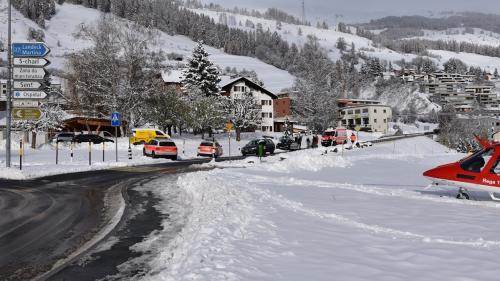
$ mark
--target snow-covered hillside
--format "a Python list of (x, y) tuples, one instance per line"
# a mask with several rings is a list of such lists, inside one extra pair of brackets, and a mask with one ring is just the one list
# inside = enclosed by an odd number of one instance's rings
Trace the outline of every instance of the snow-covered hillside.
[[(399, 67), (394, 63), (403, 59), (408, 62), (418, 56), (413, 54), (404, 54), (382, 47), (378, 47), (369, 39), (352, 34), (335, 31), (335, 27), (331, 27), (327, 30), (311, 26), (298, 25), (282, 23), (279, 29), (275, 20), (270, 20), (248, 16), (224, 12), (218, 12), (205, 9), (190, 9), (200, 14), (204, 14), (219, 22), (221, 17), (227, 19), (227, 24), (232, 27), (244, 30), (253, 30), (255, 29), (245, 26), (247, 20), (252, 22), (255, 26), (260, 23), (264, 30), (276, 31), (280, 35), (289, 42), (301, 45), (306, 41), (308, 35), (313, 35), (317, 37), (320, 43), (328, 52), (331, 59), (336, 60), (340, 58), (341, 53), (336, 47), (336, 43), (340, 37), (344, 38), (349, 47), (353, 42), (357, 50), (362, 51), (365, 55), (378, 58), (393, 63), (393, 67)], [(468, 42), (483, 45), (500, 46), (500, 34), (493, 33), (479, 29), (473, 29), (475, 34), (462, 34), (464, 29), (452, 29), (445, 31), (425, 31), (425, 36), (419, 38), (433, 40), (454, 40), (462, 42)], [(487, 69), (487, 70), (494, 69), (500, 59), (491, 57), (473, 54), (459, 53), (436, 51), (431, 51), (434, 56), (429, 58), (437, 63), (441, 67), (447, 60), (453, 57), (458, 58), (470, 65)], [(302, 35), (298, 34), (301, 29)]]
[[(313, 26), (297, 25), (285, 23), (281, 23), (281, 28), (277, 28), (276, 20), (270, 20), (254, 17), (224, 12), (218, 12), (205, 9), (191, 9), (192, 11), (206, 15), (218, 22), (221, 16), (225, 16), (229, 20), (222, 22), (231, 27), (249, 31), (256, 29), (245, 26), (247, 20), (252, 22), (255, 26), (260, 23), (264, 30), (275, 31), (290, 43), (294, 43), (300, 46), (306, 42), (308, 35), (313, 35), (318, 38), (320, 43), (329, 53), (332, 60), (338, 60), (340, 57), (340, 52), (336, 47), (336, 43), (340, 37), (344, 38), (349, 47), (354, 42), (356, 49), (362, 49), (367, 55), (380, 58), (394, 61), (403, 59), (408, 60), (412, 59), (413, 55), (405, 55), (394, 52), (386, 48), (376, 48), (371, 40), (352, 34), (340, 32), (336, 31), (333, 27), (327, 30), (319, 28)], [(302, 34), (299, 34), (299, 28)]]
[(413, 39), (426, 39), (435, 41), (439, 40), (450, 41), (465, 42), (475, 44), (492, 46), (497, 47), (500, 45), (500, 34), (493, 32), (477, 28), (472, 28), (468, 31), (473, 31), (473, 33), (468, 33), (465, 28), (453, 28), (445, 30), (440, 31), (432, 30), (423, 30), (425, 36), (415, 37), (410, 38)]
[[(51, 53), (48, 58), (52, 63), (50, 67), (61, 69), (66, 67), (65, 55), (81, 50), (90, 46), (90, 42), (83, 39), (74, 38), (74, 35), (82, 24), (88, 25), (94, 23), (101, 15), (99, 11), (78, 5), (66, 4), (56, 6), (57, 13), (52, 19), (46, 22), (45, 39), (47, 44), (51, 49)], [(257, 73), (259, 77), (271, 91), (277, 92), (284, 88), (287, 88), (293, 85), (294, 77), (287, 72), (262, 62), (257, 59), (248, 57), (230, 55), (225, 53), (221, 50), (213, 48), (207, 46), (206, 50), (211, 54), (211, 59), (222, 68), (228, 67), (235, 68), (240, 71), (244, 69), (249, 70), (253, 70)], [(166, 53), (174, 52), (186, 56), (190, 55), (196, 43), (184, 36), (172, 36), (160, 31), (156, 31), (156, 40), (152, 42), (150, 47), (157, 50), (161, 50)], [(13, 12), (13, 41), (26, 41), (29, 28), (41, 29), (35, 23), (25, 17), (15, 10)], [(7, 17), (0, 17), (0, 39), (5, 42), (7, 37)], [(0, 0), (0, 10), (3, 15), (6, 12), (7, 0)], [(121, 22), (124, 27), (127, 21), (122, 19), (115, 19)], [(2, 53), (3, 57), (6, 58), (6, 54)]]

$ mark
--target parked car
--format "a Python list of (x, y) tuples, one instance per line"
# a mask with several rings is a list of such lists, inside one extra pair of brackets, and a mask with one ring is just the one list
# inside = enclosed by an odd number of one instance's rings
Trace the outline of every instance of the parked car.
[(92, 134), (79, 134), (81, 135), (76, 135), (74, 138), (74, 142), (79, 143), (92, 142), (90, 143), (96, 144), (100, 144), (104, 142), (109, 142), (114, 143), (114, 141), (110, 139), (105, 138), (98, 135)]
[(289, 136), (282, 136), (279, 140), (278, 145), (277, 143), (277, 148), (280, 149), (284, 150), (288, 150), (290, 149), (290, 145), (295, 142), (294, 138), (293, 138)]
[(153, 158), (164, 157), (169, 158), (173, 160), (177, 160), (177, 154), (178, 156), (177, 148), (174, 142), (168, 139), (161, 138), (157, 139), (154, 139), (144, 145), (143, 151), (143, 155), (152, 157)]
[(197, 155), (200, 156), (218, 157), (222, 156), (223, 152), (223, 148), (222, 147), (218, 142), (214, 141), (202, 141), (197, 150)]
[(57, 143), (66, 142), (73, 142), (74, 140), (75, 134), (71, 132), (60, 132), (50, 139), (50, 142), (59, 142)]
[(267, 139), (257, 139), (253, 140), (248, 143), (242, 148), (241, 152), (243, 156), (250, 155), (257, 155), (258, 153), (258, 145), (260, 141), (264, 141), (265, 147), (264, 154), (268, 153), (273, 154), (276, 148), (274, 142), (270, 139), (265, 138)]
[(132, 129), (132, 135), (130, 138), (130, 142), (135, 145), (148, 143), (152, 140), (154, 139), (165, 138), (169, 138), (171, 137), (167, 134), (159, 130), (155, 129)]

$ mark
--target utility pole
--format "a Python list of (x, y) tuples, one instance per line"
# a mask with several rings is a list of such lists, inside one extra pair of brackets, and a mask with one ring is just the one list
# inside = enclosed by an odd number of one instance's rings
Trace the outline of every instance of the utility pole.
[(11, 167), (11, 115), (12, 111), (11, 107), (12, 85), (12, 54), (11, 21), (11, 0), (9, 0), (8, 3), (8, 73), (7, 86), (6, 107), (7, 111), (6, 122), (6, 165), (7, 168)]
[(305, 0), (302, 0), (301, 15), (302, 24), (305, 24)]

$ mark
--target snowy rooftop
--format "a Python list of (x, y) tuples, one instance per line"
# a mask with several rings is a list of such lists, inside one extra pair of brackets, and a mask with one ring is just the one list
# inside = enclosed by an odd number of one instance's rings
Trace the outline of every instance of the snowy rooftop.
[(181, 83), (181, 82), (183, 78), (183, 74), (182, 70), (171, 70), (167, 71), (162, 71), (161, 73), (163, 81), (167, 83)]

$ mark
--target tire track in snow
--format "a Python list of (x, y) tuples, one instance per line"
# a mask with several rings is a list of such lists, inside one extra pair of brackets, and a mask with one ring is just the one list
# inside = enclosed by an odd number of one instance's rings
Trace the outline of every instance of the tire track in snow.
[(248, 182), (263, 184), (270, 184), (270, 183), (309, 188), (318, 188), (339, 189), (353, 191), (377, 196), (396, 197), (407, 199), (440, 203), (486, 207), (496, 209), (500, 209), (500, 203), (486, 201), (458, 200), (455, 198), (449, 197), (440, 197), (432, 195), (426, 195), (416, 191), (410, 191), (403, 189), (392, 189), (381, 187), (384, 185), (377, 185), (369, 186), (361, 184), (334, 183), (322, 181), (301, 180), (293, 178), (287, 178), (283, 177), (279, 178), (269, 178), (261, 176), (253, 176), (253, 178), (247, 178)]
[[(440, 244), (456, 246), (465, 246), (477, 248), (500, 248), (500, 241), (490, 240), (485, 240), (481, 238), (470, 240), (456, 240), (430, 236), (411, 232), (394, 229), (378, 225), (373, 225), (361, 222), (333, 213), (324, 212), (309, 208), (304, 207), (302, 203), (288, 199), (287, 199), (280, 195), (274, 195), (270, 192), (254, 186), (251, 186), (247, 189), (254, 194), (269, 201), (273, 202), (279, 206), (308, 216), (331, 220), (339, 224), (374, 233), (375, 234), (381, 234), (389, 236), (393, 238), (407, 239), (415, 241), (419, 241), (425, 243)], [(248, 178), (246, 182), (251, 182)]]

